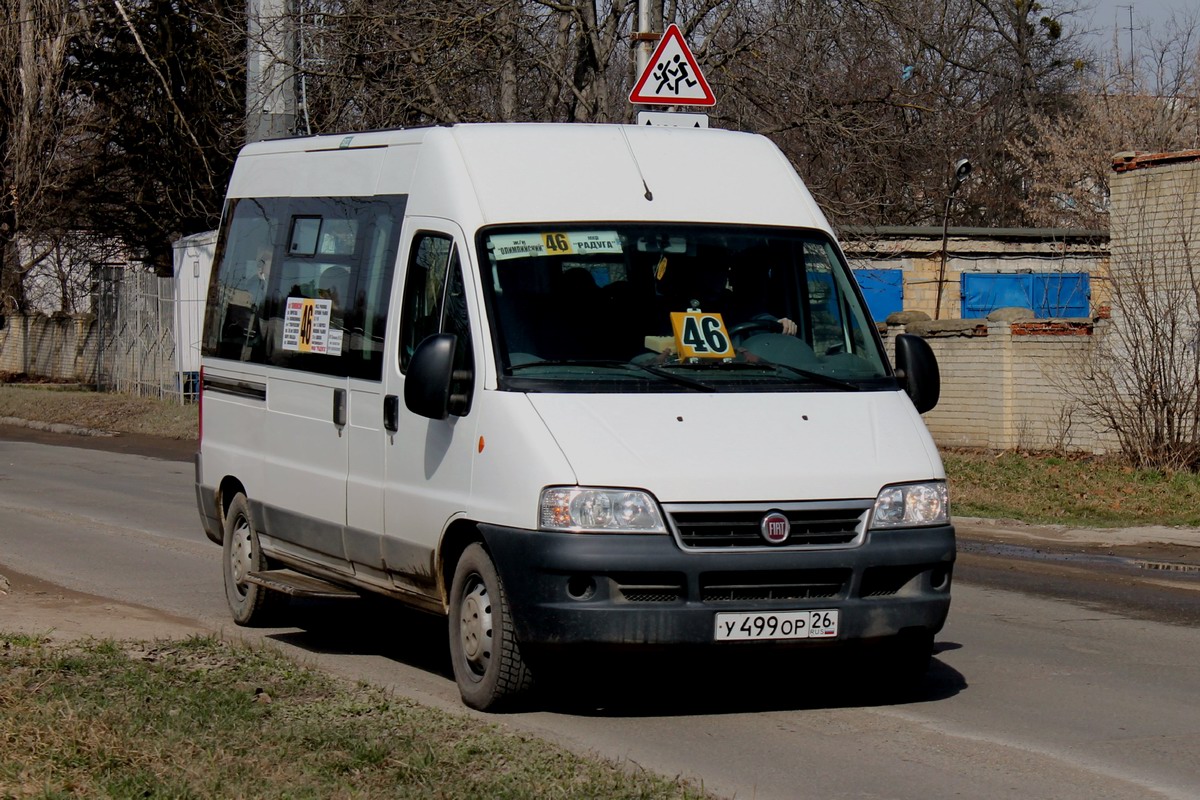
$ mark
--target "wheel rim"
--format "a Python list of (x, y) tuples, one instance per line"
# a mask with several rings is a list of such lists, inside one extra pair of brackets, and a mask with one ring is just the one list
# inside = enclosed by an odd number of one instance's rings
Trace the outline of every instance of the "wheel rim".
[(477, 677), (482, 677), (486, 672), (492, 656), (493, 635), (492, 603), (484, 581), (477, 575), (472, 575), (464, 585), (460, 619), (459, 632), (463, 658), (471, 673)]
[(251, 529), (247, 519), (243, 516), (239, 516), (234, 527), (230, 553), (230, 563), (233, 580), (239, 594), (244, 596), (247, 583), (246, 578), (252, 567)]

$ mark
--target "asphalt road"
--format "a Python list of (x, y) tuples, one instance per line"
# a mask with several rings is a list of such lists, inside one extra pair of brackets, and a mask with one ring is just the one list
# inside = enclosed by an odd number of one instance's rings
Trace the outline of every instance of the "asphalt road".
[[(1200, 792), (1200, 632), (1191, 615), (1200, 586), (1190, 574), (1141, 576), (1116, 562), (1090, 564), (1016, 551), (990, 553), (964, 548), (949, 624), (940, 636), (934, 666), (919, 694), (907, 702), (880, 702), (863, 691), (863, 678), (794, 665), (613, 665), (578, 691), (551, 696), (533, 711), (490, 719), (587, 751), (671, 775), (683, 774), (717, 793), (742, 798), (1197, 798)], [(39, 435), (0, 430), (0, 571), (19, 583), (36, 578), (103, 601), (141, 605), (225, 634), (243, 634), (229, 623), (222, 592), (217, 548), (204, 538), (195, 515), (191, 464), (175, 460), (185, 448), (153, 458), (126, 452), (130, 444), (109, 442), (107, 452)], [(394, 687), (395, 692), (462, 713), (447, 663), (443, 622), (384, 603), (349, 603), (296, 608), (298, 627), (254, 632), (333, 672)]]

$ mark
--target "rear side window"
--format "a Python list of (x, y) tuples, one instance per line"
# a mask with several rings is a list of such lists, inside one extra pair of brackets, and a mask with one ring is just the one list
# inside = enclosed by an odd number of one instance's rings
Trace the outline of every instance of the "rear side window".
[(218, 245), (217, 268), (210, 286), (203, 346), (204, 355), (250, 363), (267, 364), (324, 374), (380, 380), (391, 282), (405, 201), (403, 195), (360, 198), (260, 198), (231, 200)]

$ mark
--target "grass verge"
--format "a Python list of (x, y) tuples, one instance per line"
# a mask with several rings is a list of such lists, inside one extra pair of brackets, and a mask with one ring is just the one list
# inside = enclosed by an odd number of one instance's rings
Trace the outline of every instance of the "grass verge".
[(1149, 470), (1136, 470), (1113, 459), (1005, 452), (944, 451), (942, 455), (950, 485), (952, 512), (957, 515), (1007, 519), (1082, 527), (1167, 526), (1200, 526), (1200, 475), (1193, 473), (1166, 473)]
[(174, 439), (193, 439), (197, 436), (198, 410), (195, 404), (186, 405), (159, 399), (62, 387), (52, 384), (13, 384), (0, 382), (0, 418), (8, 417), (50, 423), (61, 423), (105, 431), (156, 436)]
[(351, 685), (299, 665), (277, 653), (198, 637), (183, 641), (144, 643), (89, 641), (53, 646), (35, 637), (0, 633), (0, 797), (64, 798), (69, 797), (163, 798), (219, 797), (292, 798), (371, 797), (406, 798), (699, 798), (708, 796), (688, 784), (622, 768), (614, 763), (581, 757), (533, 738), (507, 732), (472, 717), (431, 710), (365, 685)]

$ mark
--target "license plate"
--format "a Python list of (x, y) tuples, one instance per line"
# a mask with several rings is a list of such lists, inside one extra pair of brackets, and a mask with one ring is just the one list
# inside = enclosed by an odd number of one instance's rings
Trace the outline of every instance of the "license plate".
[(803, 611), (731, 613), (717, 613), (715, 620), (715, 641), (802, 639), (811, 638), (835, 638), (838, 633), (838, 609)]

